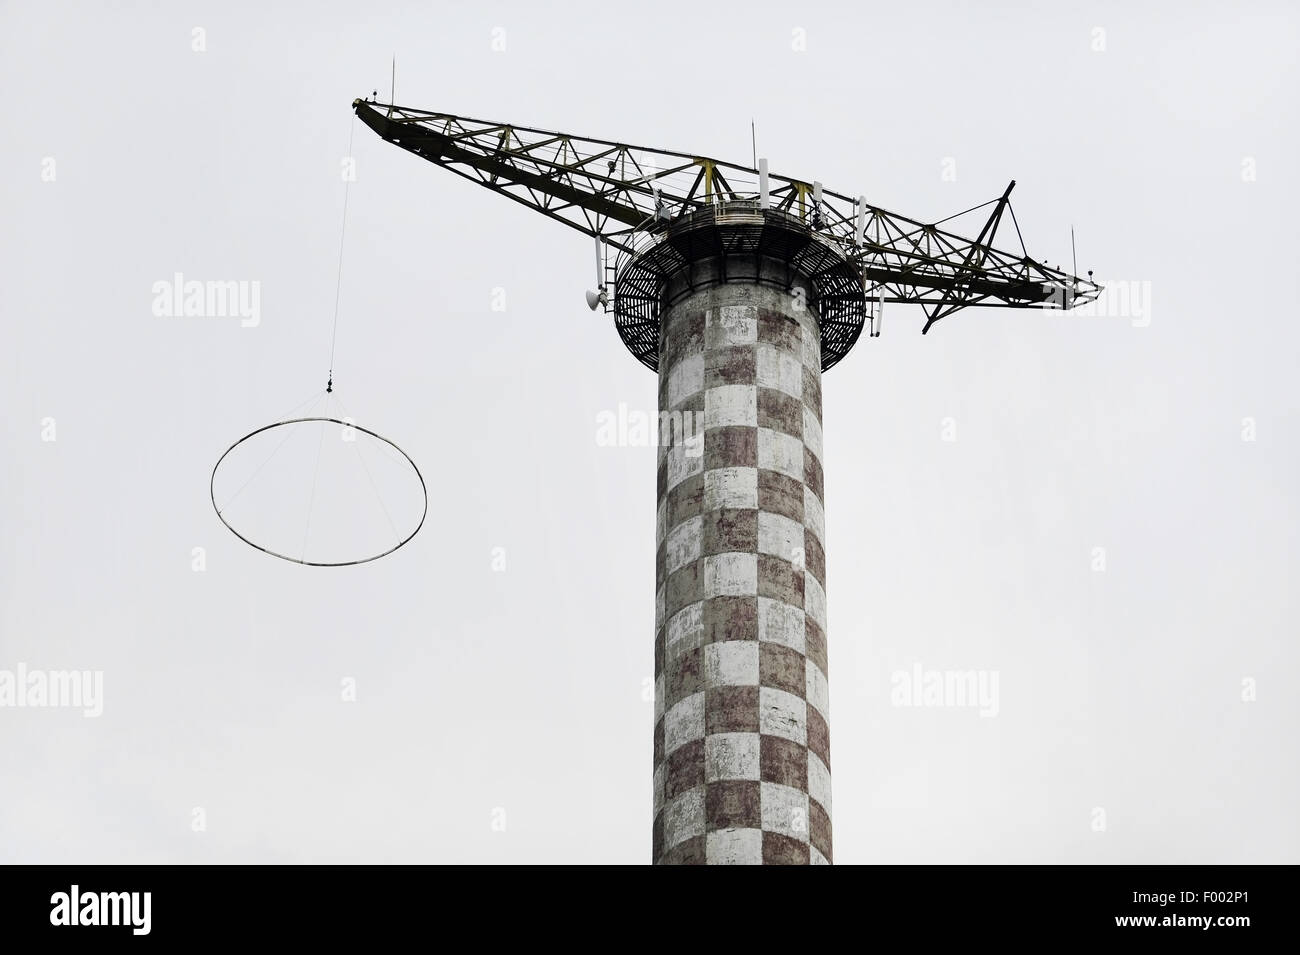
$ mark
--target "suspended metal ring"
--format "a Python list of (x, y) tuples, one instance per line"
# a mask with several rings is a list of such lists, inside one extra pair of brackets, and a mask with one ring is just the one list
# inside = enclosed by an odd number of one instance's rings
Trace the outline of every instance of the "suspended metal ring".
[[(402, 448), (389, 439), (375, 432), (356, 424), (331, 417), (307, 417), (284, 420), (267, 425), (244, 436), (228, 447), (215, 464), (210, 477), (210, 498), (219, 519), (235, 536), (248, 545), (269, 555), (291, 562), (307, 566), (320, 567), (352, 566), (374, 561), (391, 554), (405, 545), (420, 531), (426, 518), (428, 506), (427, 487), (418, 466)], [(413, 531), (396, 545), (381, 553), (355, 560), (330, 562), (312, 561), (283, 554), (258, 544), (243, 535), (226, 520), (215, 500), (215, 476), (225, 458), (237, 447), (259, 434), (276, 428), (311, 422), (332, 423), (364, 433), (394, 448), (409, 464), (419, 481), (423, 497), (423, 506), (419, 522)]]

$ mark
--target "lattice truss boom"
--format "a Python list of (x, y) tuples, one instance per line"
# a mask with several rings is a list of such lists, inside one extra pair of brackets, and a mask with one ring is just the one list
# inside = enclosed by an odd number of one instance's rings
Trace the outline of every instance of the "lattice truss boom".
[[(715, 159), (358, 99), (353, 103), (358, 116), (385, 140), (591, 236), (596, 236), (626, 256), (675, 220), (707, 208), (735, 202), (757, 202), (805, 221), (814, 235), (835, 248), (858, 269), (868, 301), (922, 305), (927, 319), (924, 328), (966, 306), (983, 305), (1017, 308), (1067, 308), (1096, 299), (1102, 286), (1029, 258), (1008, 200), (1014, 181), (1000, 197), (933, 223), (924, 223), (813, 184), (773, 173), (766, 176), (767, 194), (763, 197), (760, 171)], [(982, 229), (974, 239), (957, 234), (947, 223), (991, 207)], [(1005, 214), (1010, 215), (1021, 252), (998, 249), (992, 244)]]

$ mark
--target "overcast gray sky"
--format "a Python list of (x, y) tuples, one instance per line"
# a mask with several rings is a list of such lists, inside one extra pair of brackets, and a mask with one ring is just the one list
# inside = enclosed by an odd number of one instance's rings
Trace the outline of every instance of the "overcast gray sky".
[[(360, 568), (309, 569), (257, 553), (220, 525), (207, 495), (210, 470), (225, 447), (322, 388), (328, 359), (352, 99), (386, 88), (397, 56), (396, 100), (408, 105), (747, 162), (751, 117), (771, 168), (927, 221), (995, 197), (1014, 177), (1013, 205), (1031, 255), (1069, 268), (1072, 224), (1081, 268), (1139, 297), (1092, 315), (968, 309), (920, 334), (921, 314), (900, 306), (824, 380), (830, 683), (836, 862), (1300, 862), (1296, 600), (1300, 408), (1295, 379), (1297, 12), (1279, 3), (657, 4), (43, 3), (0, 3), (1, 282), (0, 669), (102, 670), (104, 711), (0, 707), (0, 860), (15, 862), (648, 862), (650, 850), (654, 586), (655, 450), (597, 445), (597, 415), (620, 405), (653, 412), (656, 382), (581, 299), (591, 282), (590, 240), (383, 143), (357, 122), (334, 380), (347, 409), (412, 455), (429, 485), (429, 518), (408, 547)], [(154, 282), (186, 279), (260, 282), (260, 321), (154, 315)], [(998, 712), (891, 704), (894, 674), (922, 670), (998, 673)], [(313, 513), (312, 534), (329, 532), (329, 508)]]

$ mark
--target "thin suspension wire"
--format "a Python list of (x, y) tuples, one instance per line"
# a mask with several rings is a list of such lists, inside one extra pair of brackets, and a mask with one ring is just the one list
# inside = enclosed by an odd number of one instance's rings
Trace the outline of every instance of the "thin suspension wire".
[(992, 199), (978, 205), (954, 214), (939, 220), (934, 224), (938, 225), (967, 214), (971, 212), (976, 211), (999, 201), (999, 199)]
[[(302, 550), (302, 562), (306, 561), (306, 550), (309, 537), (311, 516), (314, 508), (314, 498), (319, 468), (320, 455), (323, 448), (325, 429), (325, 424), (323, 420), (320, 424), (320, 437), (313, 474), (306, 525)], [(329, 417), (329, 395), (327, 394), (325, 404), (325, 415)]]
[[(274, 458), (285, 444), (293, 436), (293, 429), (289, 429), (285, 435), (278, 443), (271, 453), (254, 471), (248, 478), (233, 494), (218, 511), (219, 515), (226, 510), (261, 472), (264, 467)], [(315, 400), (324, 393), (318, 391), (286, 413), (280, 416), (282, 420), (289, 418), (302, 407)]]
[[(354, 449), (368, 479), (375, 497), (385, 515), (396, 538), (400, 540), (401, 536), (392, 518), (385, 501), (374, 480), (372, 473), (364, 459), (364, 455), (360, 451), (360, 442), (355, 442)], [(343, 413), (344, 419), (356, 422), (350, 410), (340, 397), (336, 395), (333, 400)], [(379, 449), (387, 459), (395, 463), (401, 462), (385, 449), (380, 442), (376, 442), (372, 440), (370, 445)]]
[(400, 542), (401, 536), (375, 483), (369, 468), (364, 459), (364, 455), (360, 451), (360, 442), (354, 442), (354, 450), (364, 469), (376, 499), (385, 515), (396, 540)]
[[(332, 391), (332, 372), (335, 355), (341, 288), (342, 269), (347, 220), (348, 206), (352, 176), (345, 181), (345, 197), (339, 249), (336, 285), (336, 290), (327, 387), (327, 391)], [(354, 114), (350, 123), (349, 131), (348, 158), (353, 159), (352, 152), (356, 118)]]
[(324, 392), (318, 390), (307, 398), (288, 411), (279, 415), (281, 421), (289, 418), (298, 411), (310, 403), (319, 399)]
[[(379, 450), (389, 461), (400, 465), (406, 463), (404, 458), (389, 451), (384, 442), (372, 440), (372, 446)], [(338, 394), (334, 394), (333, 399), (335, 403), (341, 410), (345, 418), (351, 419), (352, 423), (355, 424), (357, 419)]]

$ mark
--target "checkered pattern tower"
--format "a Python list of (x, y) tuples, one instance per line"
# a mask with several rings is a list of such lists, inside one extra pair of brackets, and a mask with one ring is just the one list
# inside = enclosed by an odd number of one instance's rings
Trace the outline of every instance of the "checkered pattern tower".
[[(352, 104), (359, 118), (387, 142), (596, 239), (597, 287), (586, 294), (589, 307), (613, 312), (616, 331), (635, 359), (659, 375), (661, 429), (678, 435), (659, 460), (653, 858), (656, 863), (830, 863), (831, 845), (820, 376), (852, 350), (865, 325), (875, 337), (884, 303), (919, 305), (927, 319), (921, 330), (971, 305), (1063, 310), (1098, 299), (1101, 286), (1028, 257), (993, 245), (1015, 181), (998, 198), (936, 223), (904, 217), (813, 182), (701, 156), (359, 99)], [(952, 220), (992, 206), (975, 239), (950, 231)]]
[(676, 272), (661, 272), (663, 308), (659, 316), (659, 405), (662, 430), (658, 472), (653, 861), (657, 864), (829, 864), (832, 859), (821, 384), (822, 338), (812, 282), (784, 258), (752, 260), (747, 270), (705, 251)]

